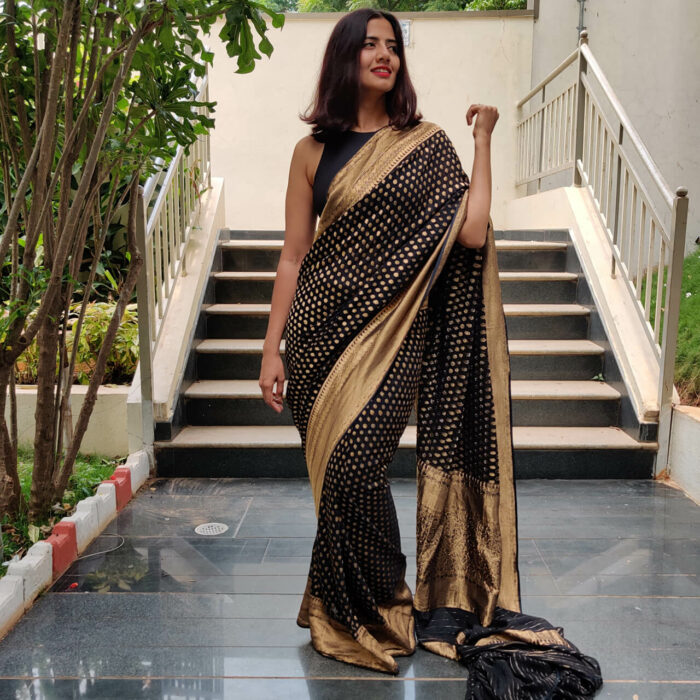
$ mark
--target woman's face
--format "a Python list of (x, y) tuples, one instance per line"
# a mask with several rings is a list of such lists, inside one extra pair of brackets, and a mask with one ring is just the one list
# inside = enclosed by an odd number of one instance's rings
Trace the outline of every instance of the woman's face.
[(391, 24), (384, 18), (373, 18), (367, 23), (366, 36), (360, 54), (360, 85), (361, 91), (366, 91), (387, 93), (394, 87), (400, 63), (396, 38)]

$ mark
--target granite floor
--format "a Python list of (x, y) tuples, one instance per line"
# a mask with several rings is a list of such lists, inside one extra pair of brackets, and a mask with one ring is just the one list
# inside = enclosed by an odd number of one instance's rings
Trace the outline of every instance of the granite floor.
[[(311, 648), (308, 631), (294, 624), (307, 575), (315, 529), (315, 514), (308, 481), (292, 479), (157, 479), (149, 481), (60, 579), (36, 603), (0, 643), (0, 698), (179, 698), (193, 700), (236, 698), (392, 699), (464, 698), (466, 669), (457, 663), (419, 649), (411, 657), (397, 658), (401, 671), (397, 678), (324, 658)], [(566, 637), (601, 664), (604, 686), (595, 697), (639, 700), (700, 699), (700, 508), (678, 490), (666, 484), (639, 480), (520, 480), (516, 482), (522, 612), (544, 617), (563, 628)], [(414, 590), (416, 485), (411, 479), (391, 480), (408, 565), (408, 583)], [(196, 535), (195, 526), (210, 521), (225, 523), (229, 530), (217, 536)]]

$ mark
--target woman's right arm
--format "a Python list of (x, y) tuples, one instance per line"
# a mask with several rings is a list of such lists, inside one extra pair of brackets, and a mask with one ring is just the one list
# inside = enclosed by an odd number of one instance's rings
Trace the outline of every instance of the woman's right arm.
[(285, 204), (285, 235), (276, 274), (271, 301), (271, 308), (268, 326), (263, 346), (263, 354), (259, 381), (264, 401), (279, 413), (283, 409), (282, 399), (285, 376), (284, 367), (280, 353), (281, 339), (297, 285), (298, 274), (302, 261), (312, 244), (316, 218), (313, 208), (313, 195), (312, 191), (313, 175), (323, 146), (308, 135), (299, 141), (294, 150), (291, 162)]

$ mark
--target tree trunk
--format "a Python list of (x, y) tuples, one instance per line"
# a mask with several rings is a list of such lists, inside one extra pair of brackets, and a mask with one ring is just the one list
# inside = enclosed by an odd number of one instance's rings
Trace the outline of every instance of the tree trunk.
[(34, 465), (29, 508), (29, 522), (34, 522), (47, 515), (54, 498), (53, 482), (52, 478), (57, 457), (54, 453), (56, 422), (56, 371), (59, 327), (60, 328), (61, 297), (58, 293), (54, 298), (51, 308), (37, 334), (37, 342), (39, 350), (39, 358), (37, 376), (37, 400), (35, 416)]
[(7, 514), (11, 517), (16, 517), (25, 505), (21, 492), (17, 466), (17, 452), (11, 441), (10, 434), (5, 417), (5, 412), (10, 376), (14, 368), (10, 367), (0, 367), (0, 517)]

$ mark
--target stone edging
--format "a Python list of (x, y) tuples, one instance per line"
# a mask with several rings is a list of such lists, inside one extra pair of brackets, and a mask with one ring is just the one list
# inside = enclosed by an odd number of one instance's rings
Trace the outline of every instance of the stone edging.
[(37, 596), (60, 577), (114, 517), (129, 501), (149, 476), (150, 465), (147, 453), (143, 450), (130, 454), (126, 463), (116, 468), (108, 480), (103, 480), (98, 486), (95, 494), (79, 501), (73, 514), (62, 518), (54, 527), (48, 537), (33, 544), (21, 559), (10, 562), (6, 575), (0, 579), (0, 638), (4, 637), (15, 624), (32, 605)]

